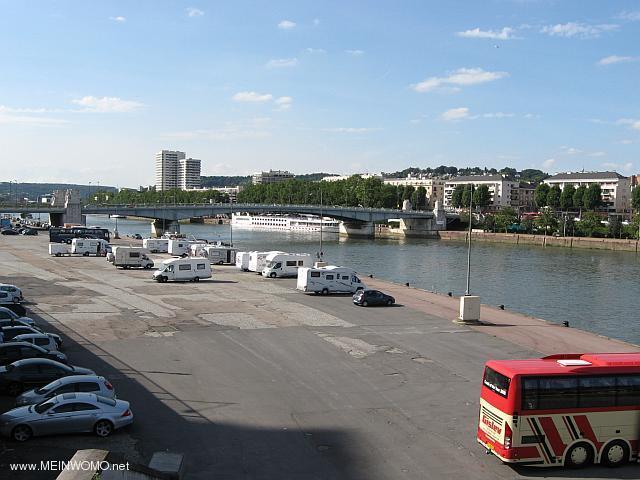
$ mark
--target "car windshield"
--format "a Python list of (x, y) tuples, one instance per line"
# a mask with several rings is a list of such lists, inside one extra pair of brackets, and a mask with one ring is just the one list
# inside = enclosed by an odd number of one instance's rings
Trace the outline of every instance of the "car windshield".
[(50, 383), (46, 385), (39, 389), (35, 390), (35, 393), (40, 394), (45, 394), (60, 386), (61, 384), (60, 380), (56, 380), (56, 381)]
[(39, 404), (34, 407), (34, 410), (38, 413), (42, 413), (46, 411), (54, 405), (55, 405), (55, 402), (51, 401), (47, 401)]

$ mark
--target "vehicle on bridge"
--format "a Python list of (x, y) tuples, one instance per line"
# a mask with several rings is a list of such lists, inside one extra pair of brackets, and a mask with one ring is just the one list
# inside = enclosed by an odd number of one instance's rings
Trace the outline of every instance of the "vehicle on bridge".
[(481, 390), (477, 441), (504, 462), (544, 466), (582, 467), (594, 463), (601, 463), (611, 467), (622, 465), (638, 457), (640, 430), (640, 353), (596, 353), (592, 354), (558, 354), (537, 359), (515, 360), (493, 360), (486, 363)]
[(71, 227), (67, 228), (59, 227), (50, 227), (49, 232), (50, 242), (59, 243), (65, 243), (70, 244), (74, 238), (88, 238), (101, 239), (108, 242), (110, 239), (109, 229), (97, 227), (86, 227), (78, 226), (76, 227)]
[(175, 258), (164, 260), (159, 269), (154, 272), (153, 279), (160, 283), (164, 283), (168, 281), (192, 281), (197, 282), (201, 279), (210, 278), (212, 275), (210, 263), (207, 259), (200, 257), (189, 257), (187, 258)]
[(331, 265), (315, 268), (309, 268), (303, 267), (298, 269), (297, 284), (297, 289), (306, 292), (312, 292), (316, 294), (320, 294), (327, 295), (331, 293), (353, 293), (366, 288), (365, 284), (360, 280), (353, 269), (345, 267)]

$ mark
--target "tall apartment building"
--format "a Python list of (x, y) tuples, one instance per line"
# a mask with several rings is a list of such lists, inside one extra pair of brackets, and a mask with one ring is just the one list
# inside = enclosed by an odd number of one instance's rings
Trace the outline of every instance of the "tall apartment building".
[(572, 173), (563, 173), (557, 174), (544, 180), (545, 183), (551, 186), (557, 185), (563, 190), (567, 185), (571, 185), (577, 188), (581, 186), (588, 186), (592, 184), (598, 184), (601, 188), (603, 203), (609, 213), (614, 213), (625, 214), (630, 212), (631, 180), (629, 177), (625, 177), (615, 172), (574, 172)]
[(454, 207), (451, 204), (451, 199), (453, 192), (458, 185), (473, 185), (478, 186), (483, 185), (487, 185), (490, 195), (489, 210), (496, 210), (506, 207), (518, 207), (520, 202), (518, 197), (519, 193), (519, 182), (509, 180), (499, 174), (497, 175), (481, 175), (454, 177), (446, 181), (444, 189), (444, 207), (450, 209)]
[(290, 179), (295, 178), (293, 174), (287, 171), (275, 170), (277, 171), (271, 170), (267, 172), (257, 172), (252, 175), (252, 184), (261, 184), (276, 183), (284, 181)]
[(168, 190), (177, 188), (182, 189), (200, 188), (201, 160), (190, 158), (186, 158), (186, 152), (163, 150), (155, 154), (155, 165), (156, 191)]
[(185, 190), (189, 189), (200, 188), (201, 164), (201, 160), (190, 158), (180, 159), (178, 166), (178, 188)]

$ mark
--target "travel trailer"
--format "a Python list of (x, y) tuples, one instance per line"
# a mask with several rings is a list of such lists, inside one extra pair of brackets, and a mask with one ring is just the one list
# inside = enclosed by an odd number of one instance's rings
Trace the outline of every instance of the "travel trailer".
[(117, 246), (113, 248), (113, 255), (107, 258), (112, 260), (113, 265), (124, 269), (133, 268), (139, 268), (150, 269), (154, 267), (154, 262), (147, 256), (148, 250), (141, 247)]
[(175, 239), (170, 239), (168, 243), (168, 253), (174, 256), (186, 256), (190, 253), (190, 249), (191, 245), (196, 244), (200, 244), (205, 245), (206, 243), (199, 241), (189, 240), (182, 238)]
[(266, 258), (266, 264), (262, 271), (262, 276), (270, 278), (283, 277), (297, 277), (298, 269), (302, 267), (313, 267), (313, 260), (310, 254), (284, 253), (271, 253)]
[(59, 256), (68, 255), (70, 254), (69, 247), (67, 244), (63, 243), (49, 243), (49, 255), (54, 256)]
[(255, 272), (260, 275), (266, 264), (266, 259), (269, 254), (276, 253), (280, 253), (282, 254), (287, 252), (275, 251), (268, 251), (264, 252), (254, 251), (250, 252), (248, 268), (248, 271)]
[(236, 255), (235, 260), (236, 268), (237, 268), (243, 271), (248, 271), (249, 264), (249, 260), (251, 252), (245, 251), (241, 251), (243, 252), (237, 252)]
[(153, 278), (160, 283), (170, 281), (192, 281), (196, 282), (202, 279), (210, 278), (212, 274), (210, 263), (207, 259), (200, 257), (190, 257), (186, 258), (175, 258), (164, 260), (158, 270), (153, 273)]
[(106, 240), (100, 239), (74, 238), (71, 242), (71, 254), (80, 254), (84, 256), (95, 255), (100, 256), (104, 256), (112, 249)]
[(150, 253), (168, 253), (169, 242), (169, 238), (144, 238), (143, 241), (143, 247), (147, 249)]
[(353, 293), (366, 287), (357, 276), (355, 270), (345, 267), (329, 265), (317, 268), (309, 268), (303, 267), (298, 269), (297, 284), (297, 289), (306, 292), (312, 292), (316, 294), (320, 294), (327, 295), (331, 293)]
[(236, 259), (237, 249), (232, 247), (216, 246), (205, 246), (202, 251), (200, 255), (208, 258), (211, 264), (232, 264), (236, 263)]

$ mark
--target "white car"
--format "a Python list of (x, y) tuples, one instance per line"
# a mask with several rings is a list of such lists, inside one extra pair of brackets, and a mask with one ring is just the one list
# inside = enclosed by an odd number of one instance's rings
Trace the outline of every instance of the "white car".
[(71, 375), (56, 380), (42, 387), (26, 391), (16, 397), (16, 406), (32, 405), (40, 403), (61, 394), (72, 393), (92, 393), (107, 398), (116, 398), (114, 387), (107, 379), (101, 376), (93, 375)]
[[(21, 303), (24, 299), (23, 294), (20, 288), (16, 287), (15, 285), (7, 284), (0, 283), (0, 292), (6, 293), (10, 298), (12, 303)], [(10, 302), (3, 302), (6, 303), (10, 303)]]
[(30, 333), (26, 334), (18, 335), (11, 340), (17, 342), (28, 342), (41, 347), (49, 351), (53, 351), (58, 350), (58, 346), (54, 338), (44, 333)]

